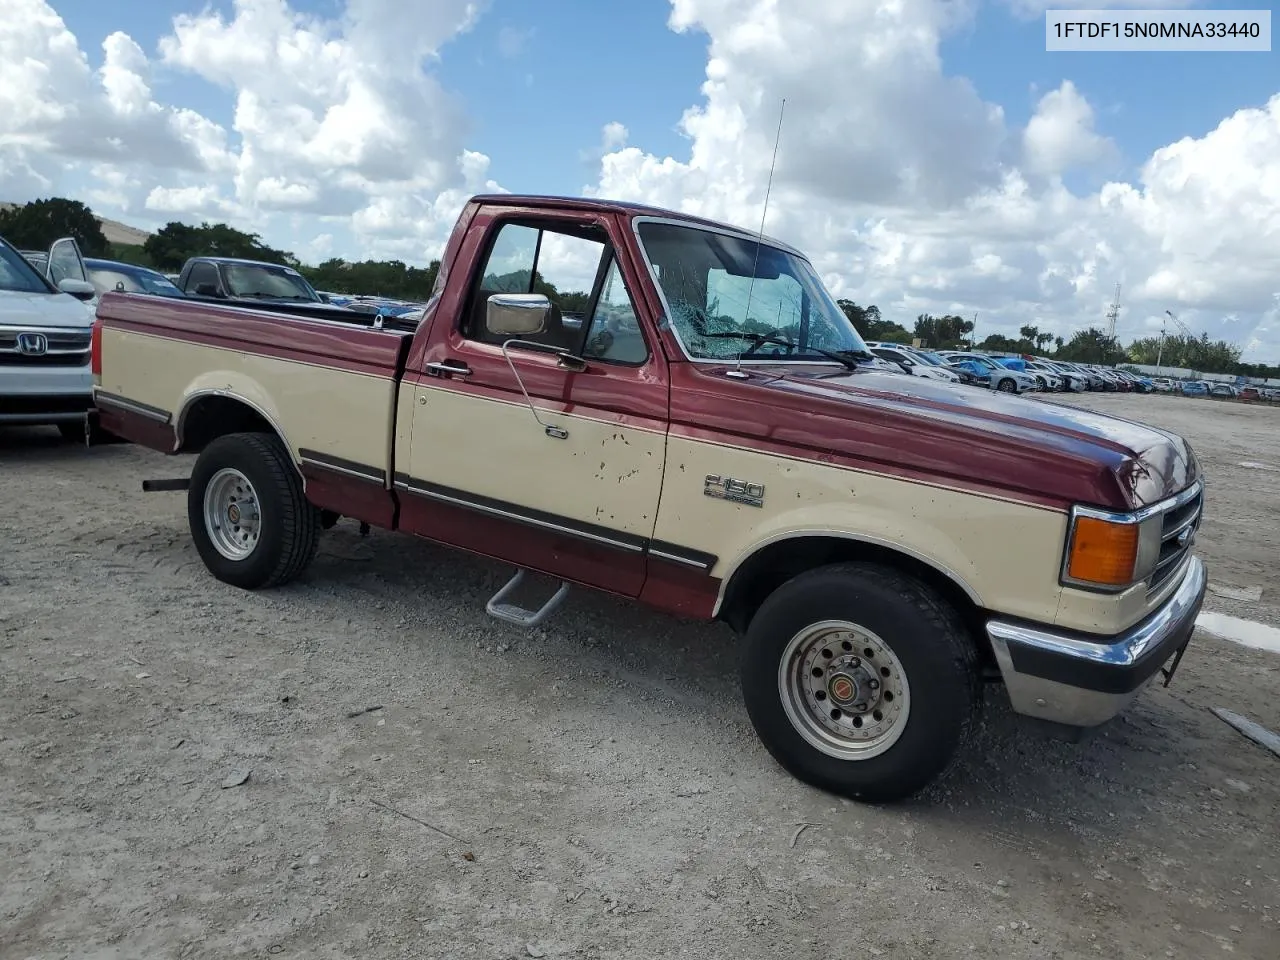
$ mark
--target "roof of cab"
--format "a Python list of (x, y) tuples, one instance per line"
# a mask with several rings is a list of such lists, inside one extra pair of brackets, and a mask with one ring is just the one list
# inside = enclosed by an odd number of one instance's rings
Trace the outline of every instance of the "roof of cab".
[[(532, 194), (479, 194), (471, 197), (471, 202), (486, 205), (583, 210), (619, 214), (635, 217), (651, 217), (688, 222), (693, 225), (727, 231), (753, 239), (759, 236), (758, 232), (727, 223), (669, 209), (632, 202), (600, 198), (590, 198)], [(783, 249), (807, 260), (806, 255), (791, 245), (765, 234), (761, 237), (766, 244)]]

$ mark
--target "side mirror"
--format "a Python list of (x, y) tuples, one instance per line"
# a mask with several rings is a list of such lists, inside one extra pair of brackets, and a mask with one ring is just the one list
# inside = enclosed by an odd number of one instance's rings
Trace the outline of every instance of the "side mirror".
[(59, 291), (75, 297), (80, 300), (85, 301), (93, 299), (97, 292), (95, 287), (89, 282), (72, 278), (64, 278), (58, 282), (57, 287)]
[(196, 295), (207, 297), (216, 297), (220, 296), (219, 292), (215, 284), (205, 282), (197, 284), (195, 291)]
[(485, 323), (487, 332), (496, 336), (509, 337), (520, 337), (542, 333), (546, 328), (547, 320), (551, 307), (549, 299), (541, 294), (495, 294), (488, 297)]
[(318, 293), (317, 295), (319, 298), (320, 302), (326, 303), (330, 303), (331, 299), (327, 293)]

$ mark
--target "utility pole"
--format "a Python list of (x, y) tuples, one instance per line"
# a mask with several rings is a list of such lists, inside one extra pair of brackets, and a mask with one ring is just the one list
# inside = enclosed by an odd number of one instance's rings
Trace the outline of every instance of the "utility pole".
[[(1157, 376), (1160, 376), (1162, 371), (1162, 359), (1163, 345), (1166, 333), (1165, 325), (1162, 321), (1162, 326), (1158, 350), (1157, 365)], [(1164, 312), (1177, 323), (1177, 318), (1168, 309)]]
[(976, 349), (977, 342), (976, 337), (976, 328), (978, 313), (975, 312), (972, 323), (970, 343), (970, 351)]
[(1115, 290), (1114, 298), (1106, 317), (1108, 321), (1108, 339), (1114, 343), (1116, 336), (1116, 328), (1120, 306), (1120, 297), (1121, 285), (1117, 282)]

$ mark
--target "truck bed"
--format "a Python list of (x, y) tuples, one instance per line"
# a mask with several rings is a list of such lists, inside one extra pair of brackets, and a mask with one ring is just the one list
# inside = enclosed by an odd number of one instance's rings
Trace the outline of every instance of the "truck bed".
[[(233, 304), (205, 299), (182, 300), (113, 292), (104, 295), (99, 308), (95, 368), (100, 374), (95, 397), (101, 425), (112, 434), (167, 453), (198, 450), (214, 426), (259, 418), (285, 438), (308, 480), (308, 495), (320, 506), (331, 497), (323, 489), (334, 478), (360, 485), (364, 495), (376, 498), (375, 523), (389, 523), (395, 507), (386, 482), (393, 469), (393, 440), (397, 395), (415, 323), (377, 325), (374, 316), (311, 304)], [(335, 501), (345, 493), (333, 490)]]

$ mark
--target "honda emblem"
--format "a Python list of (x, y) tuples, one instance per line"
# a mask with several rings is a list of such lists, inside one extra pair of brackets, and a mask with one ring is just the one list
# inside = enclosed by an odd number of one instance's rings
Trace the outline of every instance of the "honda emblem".
[(17, 346), (19, 353), (28, 356), (42, 356), (48, 351), (48, 339), (44, 334), (27, 332), (17, 335)]

